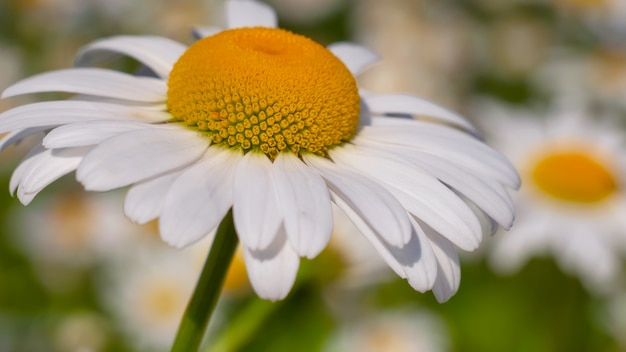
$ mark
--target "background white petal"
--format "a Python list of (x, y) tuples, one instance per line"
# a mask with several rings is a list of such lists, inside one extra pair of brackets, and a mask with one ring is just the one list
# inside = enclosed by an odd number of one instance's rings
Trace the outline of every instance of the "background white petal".
[(226, 2), (227, 27), (230, 28), (253, 27), (257, 26), (275, 28), (278, 24), (278, 20), (275, 12), (271, 7), (263, 3), (256, 1), (241, 0), (237, 1), (230, 1)]
[(380, 60), (380, 58), (377, 54), (365, 47), (347, 42), (340, 42), (331, 44), (327, 48), (342, 61), (353, 75), (357, 75), (371, 65)]
[(279, 202), (284, 218), (284, 223), (289, 243), (299, 255), (312, 258), (318, 255), (326, 246), (330, 238), (333, 226), (333, 217), (329, 191), (323, 179), (312, 171), (294, 154), (286, 153), (280, 153), (272, 165), (275, 179), (276, 190)]
[(224, 29), (218, 27), (198, 26), (200, 27), (195, 27), (192, 29), (192, 33), (193, 37), (197, 40), (207, 37), (211, 36), (218, 33)]

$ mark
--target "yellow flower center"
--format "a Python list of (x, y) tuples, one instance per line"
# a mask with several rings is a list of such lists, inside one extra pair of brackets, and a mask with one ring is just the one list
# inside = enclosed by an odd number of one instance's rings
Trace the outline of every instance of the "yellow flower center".
[(561, 200), (580, 203), (597, 203), (614, 194), (618, 189), (618, 183), (611, 170), (593, 156), (585, 152), (571, 151), (563, 151), (545, 156), (535, 164), (531, 175), (535, 185), (547, 194)]
[(176, 119), (208, 135), (212, 143), (240, 149), (244, 151), (260, 150), (273, 159), (281, 151), (291, 151), (297, 154), (308, 152), (326, 156), (329, 148), (349, 140), (356, 132), (360, 108), (358, 90), (355, 79), (342, 62), (324, 47), (305, 37), (280, 29), (256, 27), (227, 30), (203, 39), (191, 45), (174, 66), (170, 75), (167, 104), (170, 112)]

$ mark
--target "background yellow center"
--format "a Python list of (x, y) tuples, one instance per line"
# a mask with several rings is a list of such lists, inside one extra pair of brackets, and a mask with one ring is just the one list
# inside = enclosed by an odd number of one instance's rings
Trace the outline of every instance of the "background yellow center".
[(584, 203), (595, 203), (603, 200), (617, 191), (618, 183), (609, 169), (587, 154), (580, 152), (559, 152), (547, 156), (537, 162), (532, 172), (532, 178), (535, 184), (543, 191), (552, 196), (565, 201)]
[(324, 47), (305, 37), (280, 29), (256, 27), (228, 30), (198, 41), (187, 50), (173, 67), (168, 84), (168, 109), (175, 118), (194, 128), (207, 133), (214, 144), (220, 144), (249, 151), (257, 148), (273, 159), (279, 152), (289, 150), (298, 154), (305, 152), (326, 155), (327, 149), (348, 140), (355, 134), (359, 113), (359, 96), (355, 79), (342, 62)]

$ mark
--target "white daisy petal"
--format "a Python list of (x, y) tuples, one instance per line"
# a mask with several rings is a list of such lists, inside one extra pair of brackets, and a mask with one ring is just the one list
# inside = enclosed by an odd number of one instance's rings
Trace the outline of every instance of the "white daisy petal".
[(37, 159), (32, 162), (24, 173), (21, 180), (17, 194), (21, 202), (26, 205), (44, 188), (61, 177), (75, 170), (84, 156), (91, 148), (66, 148), (64, 149), (57, 149), (51, 150), (49, 149), (38, 155)]
[(512, 199), (506, 190), (499, 184), (495, 182), (487, 182), (477, 177), (472, 173), (444, 159), (435, 157), (430, 155), (419, 155), (410, 159), (422, 167), (430, 174), (436, 177), (449, 186), (455, 189), (477, 205), (483, 211), (504, 228), (508, 229), (512, 226), (514, 218), (514, 208)]
[(37, 127), (21, 129), (13, 131), (4, 135), (0, 141), (0, 151), (4, 150), (8, 147), (12, 145), (19, 144), (23, 139), (28, 137), (34, 134), (39, 133), (46, 130), (48, 128), (44, 126), (45, 127)]
[(364, 220), (361, 216), (354, 211), (342, 198), (331, 192), (333, 202), (344, 212), (357, 228), (367, 239), (373, 246), (387, 264), (397, 275), (408, 280), (409, 284), (418, 291), (423, 292), (432, 288), (437, 276), (437, 261), (436, 261), (428, 240), (415, 220), (411, 219), (412, 227), (411, 238), (403, 248), (393, 247), (380, 238)]
[(145, 121), (154, 118), (156, 114), (160, 116), (167, 113), (147, 110), (141, 108), (108, 103), (77, 101), (50, 101), (29, 104), (10, 109), (0, 114), (0, 133), (35, 127), (55, 126), (69, 123), (108, 119)]
[(372, 118), (372, 127), (365, 127), (360, 131), (359, 136), (387, 143), (414, 147), (419, 150), (440, 156), (461, 165), (466, 165), (478, 173), (488, 175), (507, 186), (515, 189), (519, 187), (520, 179), (514, 167), (504, 156), (478, 140), (461, 132), (435, 124), (411, 120), (402, 122), (400, 118)]
[(366, 177), (341, 167), (320, 157), (303, 155), (305, 162), (316, 170), (326, 181), (330, 190), (345, 201), (372, 229), (379, 236), (392, 245), (401, 248), (410, 240), (412, 230), (409, 219), (402, 205), (386, 190), (377, 183)]
[(277, 200), (271, 162), (264, 154), (253, 152), (247, 152), (237, 166), (234, 177), (234, 188), (233, 215), (236, 229), (242, 244), (250, 250), (262, 250), (268, 247), (273, 241), (282, 223), (283, 218)]
[(155, 219), (160, 215), (165, 197), (173, 183), (182, 172), (181, 170), (162, 175), (160, 175), (154, 178), (134, 184), (129, 190), (126, 195), (124, 205), (124, 211), (127, 217), (138, 224), (144, 224)]
[(383, 148), (407, 159), (422, 168), (429, 174), (437, 178), (442, 182), (455, 189), (477, 205), (491, 217), (497, 220), (499, 224), (508, 229), (512, 225), (513, 219), (513, 202), (509, 194), (504, 187), (495, 180), (485, 177), (480, 178), (474, 175), (471, 169), (462, 166), (440, 157), (426, 153), (420, 152), (412, 148), (386, 145), (363, 138), (358, 138), (358, 144), (375, 150), (381, 148)]
[(257, 26), (275, 28), (278, 24), (278, 20), (276, 14), (273, 9), (269, 6), (260, 2), (245, 0), (241, 0), (239, 1), (230, 1), (226, 2), (227, 27), (230, 28), (253, 27)]
[(411, 218), (413, 229), (413, 236), (406, 247), (408, 248), (401, 250), (405, 253), (398, 253), (400, 250), (394, 249), (396, 258), (401, 258), (402, 255), (406, 256), (415, 253), (419, 253), (419, 260), (415, 261), (403, 261), (407, 275), (407, 279), (412, 288), (420, 292), (424, 292), (433, 288), (438, 275), (438, 264), (432, 247), (430, 241), (419, 224), (415, 219)]
[(127, 132), (146, 128), (146, 123), (137, 121), (123, 121), (97, 120), (96, 121), (78, 122), (60, 126), (49, 132), (43, 139), (43, 145), (47, 148), (51, 149), (56, 148), (62, 148), (92, 145), (98, 144), (111, 137)]
[(148, 77), (136, 77), (128, 74), (115, 71), (97, 68), (74, 68), (54, 71), (33, 76), (22, 80), (6, 89), (2, 94), (2, 98), (6, 98), (26, 94), (46, 92), (63, 92), (102, 96), (105, 97), (151, 103), (162, 102), (166, 100), (167, 90), (166, 82), (162, 80)]
[(200, 158), (208, 146), (208, 141), (197, 133), (180, 128), (147, 128), (129, 132), (110, 138), (97, 146), (85, 156), (77, 171), (77, 178), (88, 190), (105, 191), (129, 185), (186, 165)]
[(46, 150), (43, 146), (37, 145), (28, 152), (26, 156), (22, 159), (20, 163), (13, 172), (10, 179), (9, 186), (10, 193), (14, 194), (21, 182), (25, 173), (27, 172), (32, 164), (37, 162), (38, 159), (42, 157), (42, 155)]
[(277, 195), (284, 218), (284, 224), (290, 246), (294, 248), (299, 255), (311, 258), (316, 256), (326, 247), (332, 232), (333, 217), (329, 191), (322, 178), (313, 172), (294, 154), (286, 153), (280, 153), (273, 164), (273, 168)]
[(285, 232), (281, 225), (281, 229), (267, 248), (263, 250), (252, 250), (244, 246), (244, 258), (249, 279), (256, 293), (262, 298), (272, 300), (272, 301), (282, 299), (286, 296), (291, 289), (295, 281), (299, 265), (299, 258), (295, 251), (289, 246)]
[[(331, 191), (331, 199), (346, 215), (359, 231), (371, 243), (387, 264), (396, 274), (402, 278), (406, 278), (407, 276), (403, 265), (396, 258), (396, 256), (391, 253), (389, 245), (382, 240), (379, 236), (363, 218), (343, 199)], [(408, 253), (412, 255), (415, 253)]]
[(441, 303), (446, 301), (456, 293), (460, 284), (460, 264), (458, 254), (453, 244), (449, 241), (441, 236), (424, 224), (420, 223), (430, 241), (434, 253), (438, 264), (438, 274), (436, 280), (432, 289), (437, 301)]
[(384, 184), (386, 189), (395, 196), (405, 209), (428, 224), (457, 245), (466, 250), (473, 250), (477, 248), (482, 237), (482, 229), (479, 222), (470, 208), (449, 189), (433, 177), (418, 168), (412, 167), (393, 155), (372, 150), (361, 151), (358, 147), (347, 147), (331, 151), (331, 157), (339, 162), (349, 165), (365, 174), (375, 178)]
[(376, 62), (380, 59), (377, 54), (362, 46), (346, 42), (332, 43), (327, 48), (344, 63), (353, 75), (357, 75), (369, 66)]
[(147, 66), (151, 69), (160, 77), (167, 78), (174, 64), (187, 48), (186, 46), (175, 41), (165, 38), (153, 36), (116, 36), (91, 43), (81, 49), (75, 59), (75, 65), (79, 67), (92, 66), (96, 64), (108, 61), (120, 55), (125, 55), (134, 58)]
[(442, 121), (462, 128), (474, 134), (478, 133), (472, 124), (460, 115), (444, 108), (430, 101), (416, 96), (400, 94), (391, 94), (389, 95), (374, 95), (366, 98), (365, 102), (369, 110), (374, 114), (406, 114), (414, 116), (425, 116), (438, 119)]
[(184, 171), (175, 181), (164, 199), (159, 226), (162, 239), (167, 243), (179, 249), (199, 240), (217, 227), (232, 205), (233, 201), (233, 175), (235, 168), (241, 157), (239, 153), (219, 148), (210, 148), (206, 153), (205, 157)]
[(214, 27), (200, 26), (202, 27), (197, 27), (193, 28), (192, 33), (193, 37), (197, 40), (207, 37), (211, 36), (218, 33), (224, 29), (218, 27)]

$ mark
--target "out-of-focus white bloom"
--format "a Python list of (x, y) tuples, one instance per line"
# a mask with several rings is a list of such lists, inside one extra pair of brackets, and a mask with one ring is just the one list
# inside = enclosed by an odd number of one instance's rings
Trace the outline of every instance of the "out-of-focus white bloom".
[[(34, 203), (27, 213), (23, 208), (14, 210), (17, 218), (16, 223), (21, 235), (13, 237), (30, 257), (35, 259), (43, 265), (50, 261), (75, 266), (87, 266), (92, 264), (96, 261), (118, 256), (131, 242), (140, 240), (155, 232), (148, 227), (135, 224), (128, 220), (119, 209), (120, 198), (118, 193), (100, 194), (88, 194), (75, 190), (64, 194), (47, 197), (43, 197), (40, 201)], [(159, 237), (154, 235), (155, 240)]]
[(199, 255), (195, 252), (201, 248), (205, 249), (209, 246), (204, 244), (183, 250), (177, 250), (160, 243), (155, 243), (134, 246), (134, 253), (127, 253), (126, 258), (119, 258), (109, 265), (106, 277), (102, 279), (98, 291), (105, 307), (107, 307), (121, 328), (137, 348), (165, 350), (171, 346), (185, 309), (193, 291), (201, 270), (201, 266), (197, 259)]
[(607, 106), (615, 106), (626, 108), (626, 67), (626, 47), (612, 46), (608, 45), (599, 47), (587, 53), (574, 52), (562, 49), (554, 51), (549, 59), (536, 77), (537, 85), (557, 96), (569, 96), (575, 99), (586, 100), (591, 99)]
[[(21, 55), (18, 50), (0, 43), (0, 87), (4, 87), (7, 86), (22, 76), (22, 69), (23, 71)], [(0, 112), (5, 110), (12, 106), (7, 100), (0, 100)]]
[(54, 339), (56, 347), (59, 351), (94, 352), (103, 350), (107, 341), (108, 327), (103, 318), (93, 313), (76, 313), (63, 318), (55, 327)]
[(444, 322), (437, 316), (427, 311), (407, 308), (407, 309), (378, 313), (370, 316), (362, 317), (354, 321), (346, 321), (336, 336), (332, 337), (325, 351), (330, 352), (377, 352), (382, 351), (405, 352), (440, 352), (449, 350), (449, 338), (447, 329)]
[(542, 119), (532, 116), (536, 113), (515, 111), (491, 103), (483, 105), (480, 114), (485, 117), (484, 125), (488, 130), (489, 139), (508, 155), (520, 170), (523, 186), (516, 198), (517, 219), (515, 227), (510, 233), (497, 235), (491, 253), (491, 264), (497, 271), (510, 272), (517, 270), (531, 257), (548, 254), (553, 255), (563, 270), (578, 275), (590, 290), (601, 293), (614, 289), (621, 279), (622, 258), (626, 250), (626, 157), (623, 133), (616, 132), (610, 121), (587, 118), (585, 108), (573, 102), (565, 102)]
[(482, 60), (497, 72), (510, 76), (524, 76), (534, 72), (547, 57), (551, 42), (551, 33), (545, 23), (531, 16), (518, 15), (500, 17), (490, 26), (487, 34), (489, 50), (479, 52), (485, 54)]
[(609, 333), (614, 337), (621, 347), (622, 349), (626, 349), (626, 290), (622, 290), (609, 298), (607, 305), (607, 309), (608, 319), (604, 320), (605, 326)]
[(608, 39), (612, 39), (619, 40), (620, 36), (626, 33), (626, 2), (622, 0), (544, 0), (553, 4), (564, 16), (574, 16), (580, 19), (599, 35)]
[[(195, 25), (206, 22), (206, 18), (218, 7), (219, 0), (202, 1), (196, 0), (182, 0), (174, 2), (166, 0), (155, 0), (150, 2), (140, 1), (112, 0), (38, 0), (34, 1), (20, 1), (18, 9), (22, 16), (22, 21), (32, 27), (39, 26), (43, 23), (51, 32), (47, 34), (49, 41), (51, 37), (61, 37), (67, 42), (69, 33), (73, 33), (79, 28), (83, 31), (108, 31), (114, 27), (117, 31), (134, 32), (143, 32), (148, 31), (182, 40), (187, 38), (189, 27)], [(98, 26), (86, 26), (90, 22), (96, 22)], [(91, 32), (86, 35), (97, 35), (99, 32)], [(69, 50), (70, 54), (76, 50)], [(32, 30), (26, 27), (26, 31)]]
[(290, 21), (302, 24), (308, 24), (313, 23), (331, 14), (339, 9), (346, 4), (347, 0), (269, 0), (266, 2), (273, 6), (280, 17)]
[(425, 5), (415, 1), (401, 0), (378, 1), (374, 0), (364, 0), (356, 2), (355, 22), (357, 39), (381, 55), (382, 61), (361, 76), (359, 80), (365, 86), (376, 92), (391, 92), (402, 91), (421, 95), (451, 106), (458, 106), (461, 92), (461, 86), (458, 81), (473, 63), (472, 51), (471, 24), (459, 12), (449, 8), (427, 8), (436, 5), (435, 1)]

